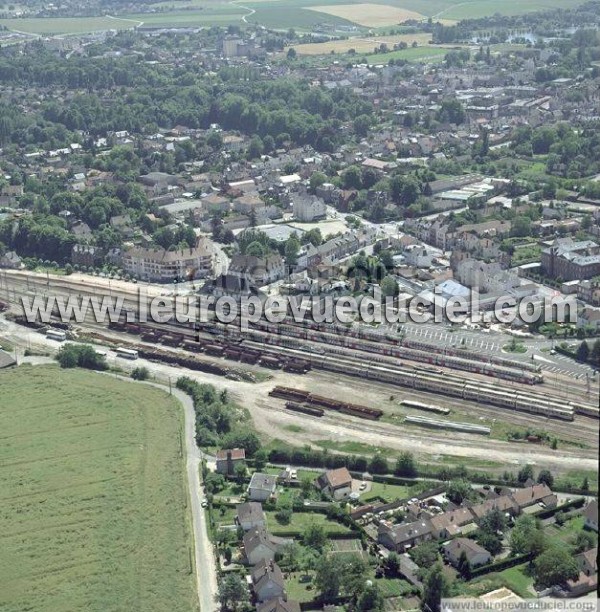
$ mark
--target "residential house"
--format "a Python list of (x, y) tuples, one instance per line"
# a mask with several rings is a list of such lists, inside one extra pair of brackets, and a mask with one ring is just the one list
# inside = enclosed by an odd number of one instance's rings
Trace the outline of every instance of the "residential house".
[(231, 208), (231, 204), (228, 199), (217, 194), (213, 193), (201, 199), (203, 208), (209, 211), (209, 214), (220, 213), (225, 213), (229, 212)]
[(216, 472), (226, 475), (233, 475), (235, 472), (235, 466), (244, 463), (246, 458), (245, 455), (245, 449), (236, 448), (232, 449), (222, 449), (217, 452), (216, 457)]
[(577, 286), (577, 298), (593, 306), (600, 306), (600, 281), (588, 280), (582, 280)]
[(75, 220), (70, 229), (73, 234), (78, 238), (82, 239), (86, 239), (91, 238), (93, 234), (90, 226), (86, 223), (80, 220)]
[(425, 519), (405, 524), (393, 524), (386, 522), (379, 523), (378, 532), (378, 542), (390, 550), (398, 552), (404, 552), (410, 548), (432, 539), (432, 524)]
[(236, 509), (237, 514), (236, 518), (237, 523), (245, 532), (253, 528), (265, 528), (266, 524), (266, 518), (261, 503), (255, 502), (246, 502), (242, 504), (239, 504)]
[(415, 244), (411, 244), (406, 247), (404, 251), (404, 256), (407, 264), (414, 267), (421, 268), (428, 268), (432, 265), (434, 254), (431, 249), (423, 245)]
[(596, 547), (582, 553), (576, 557), (580, 570), (587, 576), (591, 576), (597, 573), (598, 569), (598, 548)]
[(125, 271), (135, 277), (152, 282), (172, 282), (176, 280), (190, 280), (207, 277), (213, 270), (214, 255), (211, 242), (207, 239), (201, 239), (194, 248), (183, 249), (173, 251), (157, 248), (134, 247), (124, 252), (122, 258), (122, 264)]
[(541, 503), (547, 508), (554, 508), (557, 504), (557, 497), (546, 484), (534, 484), (531, 486), (519, 489), (512, 493), (511, 497), (518, 506), (521, 511), (526, 508)]
[(257, 607), (257, 612), (300, 612), (301, 610), (299, 603), (293, 600), (290, 600), (284, 597), (272, 598), (260, 604)]
[(478, 504), (473, 505), (470, 509), (477, 523), (493, 510), (499, 510), (504, 514), (509, 514), (514, 517), (519, 511), (519, 507), (510, 495), (501, 495)]
[(283, 259), (279, 254), (272, 254), (264, 257), (260, 257), (245, 255), (234, 255), (231, 260), (228, 270), (228, 274), (247, 279), (254, 284), (258, 286), (263, 286), (271, 283), (284, 277), (285, 273), (285, 267)]
[(435, 539), (448, 538), (461, 533), (464, 526), (473, 523), (473, 515), (468, 507), (459, 507), (454, 510), (448, 511), (431, 517), (429, 521), (432, 527), (432, 534)]
[(101, 263), (102, 263), (105, 253), (101, 247), (82, 244), (75, 244), (72, 249), (71, 256), (71, 262), (73, 265), (77, 265), (81, 267), (93, 267)]
[(298, 221), (307, 222), (311, 222), (317, 220), (326, 218), (326, 206), (325, 202), (316, 196), (304, 193), (293, 194), (292, 200), (294, 216)]
[(262, 602), (276, 598), (284, 598), (286, 594), (285, 591), (285, 584), (282, 571), (276, 563), (261, 561), (254, 568), (251, 574), (251, 580), (256, 597), (259, 602)]
[(277, 479), (275, 475), (261, 473), (256, 471), (252, 476), (248, 489), (248, 496), (251, 501), (265, 501), (276, 495), (276, 489)]
[(577, 319), (577, 328), (591, 327), (595, 327), (596, 329), (600, 329), (600, 308), (584, 307)]
[(442, 547), (444, 557), (455, 567), (459, 566), (460, 559), (464, 552), (471, 567), (475, 567), (488, 564), (492, 558), (488, 551), (474, 541), (467, 538), (458, 537), (446, 543)]
[(276, 554), (282, 547), (294, 541), (290, 539), (279, 538), (271, 535), (262, 527), (253, 527), (244, 534), (243, 539), (243, 544), (246, 561), (251, 565), (256, 565), (262, 561), (267, 562), (274, 562)]
[(587, 505), (584, 512), (585, 520), (585, 527), (594, 531), (598, 532), (598, 500), (594, 499)]
[(597, 547), (574, 556), (578, 565), (579, 573), (578, 577), (574, 580), (567, 581), (566, 588), (571, 597), (577, 597), (593, 591), (597, 591), (597, 562), (598, 550)]
[(317, 485), (320, 490), (337, 501), (347, 498), (352, 491), (352, 477), (346, 467), (343, 467), (327, 471), (317, 478)]

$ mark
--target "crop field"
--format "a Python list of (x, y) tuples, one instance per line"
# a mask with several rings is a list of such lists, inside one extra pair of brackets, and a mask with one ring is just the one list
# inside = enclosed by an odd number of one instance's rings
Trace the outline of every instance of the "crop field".
[[(347, 53), (350, 49), (354, 49), (358, 53), (373, 53), (374, 48), (382, 44), (386, 44), (391, 49), (396, 43), (405, 42), (410, 46), (415, 40), (421, 49), (430, 42), (431, 35), (426, 33), (419, 33), (415, 34), (404, 34), (389, 36), (365, 37), (357, 37), (344, 40), (336, 40), (320, 43), (314, 43), (295, 45), (294, 47), (299, 55), (319, 55), (332, 53), (339, 54)], [(443, 54), (448, 51), (442, 49)], [(305, 229), (305, 223), (301, 226)]]
[(11, 19), (0, 20), (0, 25), (4, 26), (10, 30), (34, 34), (47, 35), (74, 34), (81, 34), (95, 31), (131, 29), (138, 23), (122, 18), (98, 17), (90, 17), (88, 18), (33, 18)]
[(180, 446), (183, 416), (179, 406), (164, 391), (81, 370), (61, 370), (56, 366), (22, 366), (0, 373), (0, 546), (0, 609), (4, 612), (21, 612), (25, 610), (96, 612), (131, 610), (188, 612), (195, 609), (193, 576), (190, 572), (191, 548), (186, 510), (187, 496)]
[(135, 14), (113, 18), (108, 16), (83, 18), (29, 18), (0, 20), (0, 24), (12, 30), (34, 34), (49, 35), (76, 34), (102, 30), (131, 28), (140, 23), (158, 27), (195, 27), (241, 23), (257, 24), (276, 29), (294, 28), (300, 31), (309, 31), (323, 27), (348, 33), (365, 34), (368, 29), (396, 25), (407, 19), (424, 19), (431, 17), (444, 23), (452, 23), (457, 20), (490, 16), (496, 13), (514, 15), (538, 10), (573, 7), (582, 4), (584, 0), (488, 0), (380, 0), (368, 3), (358, 0), (262, 0), (229, 2), (225, 0), (185, 0), (175, 3), (171, 0), (162, 0), (150, 6), (159, 12)]
[(363, 4), (326, 5), (309, 7), (311, 10), (342, 18), (366, 27), (372, 28), (399, 24), (409, 19), (420, 20), (424, 19), (423, 15), (419, 13), (401, 8), (383, 4), (376, 4), (367, 3)]

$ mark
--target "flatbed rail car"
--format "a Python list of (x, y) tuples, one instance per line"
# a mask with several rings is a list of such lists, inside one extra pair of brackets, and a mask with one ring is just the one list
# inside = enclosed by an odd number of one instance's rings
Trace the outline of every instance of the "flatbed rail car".
[(286, 399), (298, 402), (302, 402), (307, 400), (310, 393), (299, 389), (285, 387), (279, 386), (275, 386), (269, 393), (270, 396), (279, 398)]
[(138, 358), (139, 355), (138, 350), (122, 347), (118, 347), (115, 352), (116, 352), (117, 356), (122, 358), (134, 360)]
[(435, 405), (427, 404), (418, 401), (410, 400), (402, 400), (400, 405), (408, 407), (430, 412), (446, 415), (450, 415), (450, 409)]
[(321, 408), (310, 406), (305, 405), (290, 401), (285, 404), (286, 409), (293, 411), (302, 413), (307, 414), (313, 416), (322, 417), (325, 411)]

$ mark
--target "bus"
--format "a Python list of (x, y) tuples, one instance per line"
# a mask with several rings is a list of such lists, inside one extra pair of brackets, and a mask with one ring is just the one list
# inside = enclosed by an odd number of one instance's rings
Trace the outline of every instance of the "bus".
[(121, 347), (117, 347), (116, 352), (117, 356), (122, 358), (134, 360), (138, 358), (138, 352), (137, 350), (129, 349)]
[(66, 340), (66, 332), (62, 330), (54, 329), (48, 329), (46, 332), (46, 338), (56, 340), (61, 342)]

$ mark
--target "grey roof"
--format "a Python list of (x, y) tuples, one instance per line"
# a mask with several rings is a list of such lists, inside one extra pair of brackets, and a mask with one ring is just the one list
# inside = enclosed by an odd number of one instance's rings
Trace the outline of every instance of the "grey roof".
[(455, 556), (459, 555), (464, 551), (468, 560), (479, 554), (488, 555), (488, 551), (478, 544), (473, 540), (466, 538), (456, 538), (443, 545), (444, 549)]
[(259, 521), (264, 521), (265, 517), (261, 503), (257, 502), (246, 502), (237, 506), (237, 518), (240, 523), (250, 521), (254, 522)]
[(262, 527), (253, 527), (243, 535), (243, 544), (246, 556), (249, 556), (253, 550), (255, 550), (258, 546), (263, 545), (274, 551), (277, 549), (277, 545), (270, 537), (266, 530)]
[(255, 472), (252, 476), (249, 487), (251, 489), (258, 490), (262, 490), (271, 492), (275, 492), (277, 479), (275, 475), (266, 474), (258, 472)]
[(282, 571), (276, 563), (267, 562), (262, 559), (254, 568), (251, 575), (254, 586), (257, 593), (270, 580), (281, 587), (282, 591), (284, 589), (285, 583)]

